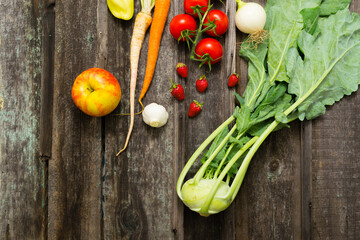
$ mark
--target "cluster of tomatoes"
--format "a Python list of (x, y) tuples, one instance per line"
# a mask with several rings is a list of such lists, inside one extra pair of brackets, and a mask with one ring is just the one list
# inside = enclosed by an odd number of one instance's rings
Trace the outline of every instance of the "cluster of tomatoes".
[[(180, 41), (187, 41), (195, 45), (192, 51), (192, 55), (204, 62), (202, 63), (210, 66), (220, 61), (223, 55), (223, 49), (221, 43), (213, 37), (217, 37), (223, 35), (227, 31), (229, 23), (228, 17), (223, 11), (216, 9), (210, 10), (211, 6), (209, 6), (209, 0), (184, 0), (184, 9), (185, 13), (177, 15), (170, 21), (170, 32), (174, 38)], [(202, 39), (201, 41), (197, 42), (198, 38), (204, 32), (210, 37)], [(199, 19), (199, 26), (198, 28), (196, 19)]]
[[(222, 11), (217, 9), (211, 9), (213, 5), (209, 5), (209, 0), (184, 0), (184, 9), (185, 13), (177, 15), (171, 20), (169, 28), (170, 32), (174, 38), (180, 42), (186, 42), (191, 50), (191, 59), (197, 60), (201, 62), (200, 67), (204, 64), (208, 65), (211, 70), (211, 65), (212, 65), (220, 61), (223, 56), (223, 48), (221, 44), (216, 38), (225, 34), (227, 31), (229, 24), (228, 16)], [(180, 101), (184, 99), (184, 90), (181, 84), (176, 84), (171, 82), (172, 86), (170, 91), (174, 98)], [(203, 104), (195, 100), (190, 104), (188, 116), (193, 117), (201, 112)], [(196, 80), (196, 88), (199, 93), (204, 92), (208, 86), (208, 82), (205, 75), (203, 75)], [(179, 63), (176, 67), (177, 72), (181, 77), (186, 78), (187, 76), (187, 68), (185, 64)], [(234, 87), (237, 83), (239, 79), (237, 74), (235, 73), (229, 77), (228, 84), (229, 87)], [(204, 32), (207, 36), (200, 41), (198, 41)]]

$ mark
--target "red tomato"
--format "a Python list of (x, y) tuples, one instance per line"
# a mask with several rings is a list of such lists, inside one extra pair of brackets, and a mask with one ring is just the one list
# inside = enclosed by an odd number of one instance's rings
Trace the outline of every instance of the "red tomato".
[(197, 6), (201, 7), (202, 13), (204, 13), (207, 9), (209, 4), (209, 0), (184, 0), (184, 8), (185, 12), (195, 17), (196, 18), (198, 18), (198, 14), (196, 14), (192, 8), (196, 7)]
[[(203, 29), (206, 28), (209, 23), (210, 22), (214, 22), (215, 26), (215, 29), (209, 29), (206, 32), (208, 35), (214, 37), (223, 35), (227, 30), (228, 29), (229, 21), (228, 17), (224, 12), (220, 10), (214, 9), (215, 10), (210, 10), (204, 22)], [(215, 34), (214, 31), (214, 30), (215, 30)]]
[(210, 64), (214, 64), (220, 61), (223, 55), (223, 50), (222, 46), (218, 40), (211, 38), (205, 38), (200, 41), (196, 46), (195, 50), (195, 54), (198, 59), (205, 59), (207, 60), (204, 64), (208, 64), (208, 60), (209, 60), (210, 60)]
[[(184, 41), (187, 39), (184, 37), (183, 36), (180, 40), (179, 38), (181, 37), (181, 33), (186, 30), (195, 31), (196, 31), (197, 27), (195, 19), (191, 16), (187, 14), (181, 14), (177, 15), (171, 20), (169, 28), (170, 32), (175, 39), (180, 41)], [(195, 34), (190, 34), (188, 35), (192, 38), (194, 35)]]

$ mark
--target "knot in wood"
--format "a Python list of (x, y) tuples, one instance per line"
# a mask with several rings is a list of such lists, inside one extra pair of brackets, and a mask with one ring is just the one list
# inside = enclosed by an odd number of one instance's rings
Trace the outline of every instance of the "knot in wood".
[(123, 230), (129, 233), (134, 233), (140, 231), (141, 231), (141, 222), (139, 212), (134, 209), (130, 207), (126, 207), (122, 209), (120, 215), (120, 224)]
[(269, 169), (271, 172), (275, 172), (279, 167), (279, 165), (280, 165), (278, 160), (275, 160), (271, 161), (269, 165)]

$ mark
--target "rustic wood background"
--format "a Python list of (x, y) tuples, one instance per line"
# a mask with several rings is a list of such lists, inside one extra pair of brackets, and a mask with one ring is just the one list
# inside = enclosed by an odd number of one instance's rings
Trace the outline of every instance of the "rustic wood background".
[[(223, 213), (204, 218), (184, 207), (175, 192), (177, 178), (185, 162), (206, 136), (231, 114), (235, 104), (231, 89), (226, 87), (226, 77), (234, 70), (241, 73), (241, 84), (236, 91), (242, 92), (246, 84), (246, 63), (237, 56), (235, 48), (243, 37), (235, 28), (232, 20), (228, 34), (221, 40), (225, 49), (225, 58), (208, 74), (209, 88), (205, 94), (196, 93), (194, 80), (207, 69), (197, 69), (197, 64), (189, 60), (189, 52), (184, 44), (178, 45), (167, 30), (172, 16), (183, 12), (182, 1), (173, 1), (161, 44), (160, 55), (152, 85), (144, 100), (145, 104), (156, 102), (165, 106), (171, 114), (166, 128), (154, 129), (145, 125), (140, 116), (136, 117), (135, 128), (127, 151), (118, 158), (114, 156), (123, 145), (129, 122), (129, 117), (111, 115), (101, 118), (88, 117), (77, 109), (71, 99), (71, 87), (77, 75), (90, 67), (100, 67), (112, 72), (121, 84), (123, 96), (121, 103), (114, 113), (129, 112), (129, 45), (134, 19), (125, 21), (114, 18), (107, 8), (106, 0), (1, 0), (0, 6), (0, 239), (301, 239), (360, 239), (360, 108), (360, 94), (356, 93), (329, 108), (325, 115), (311, 122), (294, 122), (290, 128), (272, 134), (259, 150), (250, 167), (235, 203)], [(186, 100), (177, 103), (168, 92), (170, 77), (185, 86)], [(194, 99), (205, 102), (204, 111), (197, 117), (191, 120), (186, 116), (188, 105)], [(141, 89), (147, 50), (147, 35), (141, 56), (137, 90)], [(181, 61), (189, 65), (189, 79), (180, 79), (175, 72), (175, 64)], [(227, 0), (225, 4), (215, 3), (233, 19), (236, 9), (235, 1)], [(360, 0), (353, 0), (351, 10), (360, 12)], [(135, 0), (135, 15), (140, 9), (140, 1)], [(264, 5), (266, 0), (256, 0)]]

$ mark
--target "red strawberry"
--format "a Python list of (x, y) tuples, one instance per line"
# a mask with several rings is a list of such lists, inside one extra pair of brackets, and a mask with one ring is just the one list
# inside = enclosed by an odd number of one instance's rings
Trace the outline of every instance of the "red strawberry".
[(233, 87), (238, 83), (239, 79), (239, 75), (235, 73), (233, 73), (228, 79), (228, 85), (229, 87)]
[(194, 117), (201, 112), (203, 105), (204, 104), (197, 102), (199, 101), (194, 100), (193, 101), (190, 105), (188, 113), (189, 118), (190, 117)]
[(182, 86), (183, 85), (178, 84), (174, 84), (171, 78), (171, 87), (170, 91), (173, 97), (177, 99), (178, 100), (183, 100), (185, 98), (184, 94), (184, 90)]
[(176, 70), (179, 75), (184, 78), (186, 78), (188, 74), (188, 70), (186, 65), (183, 63), (178, 63), (176, 67)]
[(196, 81), (196, 88), (199, 92), (203, 92), (207, 89), (208, 85), (208, 82), (205, 75), (202, 76), (198, 79)]

